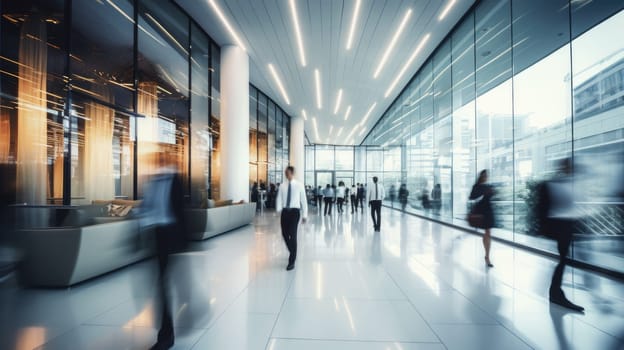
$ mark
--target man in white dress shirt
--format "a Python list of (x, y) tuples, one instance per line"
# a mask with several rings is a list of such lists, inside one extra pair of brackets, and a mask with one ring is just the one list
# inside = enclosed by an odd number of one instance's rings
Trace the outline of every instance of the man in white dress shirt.
[(373, 222), (375, 231), (380, 231), (380, 218), (382, 201), (385, 196), (384, 186), (378, 182), (378, 178), (376, 176), (372, 178), (373, 182), (367, 186), (368, 188), (366, 192), (367, 196), (367, 200), (368, 204), (371, 209), (371, 215)]
[(287, 247), (290, 253), (287, 269), (287, 271), (294, 269), (297, 250), (297, 231), (300, 218), (302, 218), (302, 223), (305, 223), (308, 213), (307, 203), (304, 185), (293, 179), (295, 168), (289, 165), (285, 170), (285, 175), (287, 179), (280, 187), (277, 195), (276, 204), (276, 211), (281, 214), (280, 220), (282, 233)]

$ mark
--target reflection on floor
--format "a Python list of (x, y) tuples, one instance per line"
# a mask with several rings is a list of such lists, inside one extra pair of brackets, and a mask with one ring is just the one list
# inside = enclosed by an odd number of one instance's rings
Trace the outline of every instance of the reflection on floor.
[[(313, 215), (300, 230), (298, 267), (292, 272), (285, 272), (287, 254), (279, 232), (278, 219), (271, 211), (256, 218), (254, 225), (193, 245), (192, 251), (175, 257), (172, 293), (177, 336), (175, 349), (298, 349), (397, 349), (624, 349), (624, 283), (569, 268), (564, 287), (570, 299), (586, 307), (587, 315), (571, 314), (558, 307), (551, 307), (544, 297), (554, 261), (520, 250), (494, 243), (492, 258), (496, 268), (486, 270), (479, 237), (383, 208), (381, 233), (374, 234), (368, 213), (327, 217)], [(66, 290), (1, 290), (0, 349), (147, 349), (155, 339), (156, 312), (153, 307), (152, 291), (154, 280), (153, 261), (146, 261)]]

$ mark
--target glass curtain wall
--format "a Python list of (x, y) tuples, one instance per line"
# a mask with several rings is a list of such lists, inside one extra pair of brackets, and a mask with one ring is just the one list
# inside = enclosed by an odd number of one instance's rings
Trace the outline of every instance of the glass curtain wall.
[(282, 182), (284, 169), (289, 163), (290, 117), (271, 99), (252, 85), (250, 85), (249, 109), (250, 113), (250, 173), (249, 177), (250, 189), (256, 181), (261, 188), (264, 184), (268, 189), (271, 184), (276, 184)]
[(558, 165), (563, 159), (572, 158), (575, 170), (575, 195), (582, 217), (573, 246), (574, 259), (615, 271), (624, 272), (624, 124), (624, 42), (612, 39), (624, 28), (624, 3), (605, 0), (587, 1), (481, 0), (467, 13), (411, 80), (367, 136), (361, 146), (355, 148), (354, 174), (363, 174), (365, 179), (378, 169), (387, 187), (396, 180), (407, 183), (409, 193), (409, 211), (458, 225), (465, 225), (469, 193), (479, 170), (487, 169), (490, 174), (489, 180), (497, 192), (493, 199), (496, 215), (495, 236), (539, 249), (556, 252), (555, 243), (535, 235), (531, 209), (536, 197), (535, 184), (556, 175)]
[[(25, 203), (29, 205), (79, 205), (101, 200), (141, 198), (145, 178), (155, 171), (154, 153), (165, 153), (171, 157), (183, 179), (187, 205), (197, 207), (206, 205), (208, 198), (220, 199), (220, 57), (219, 46), (172, 1), (123, 0), (101, 1), (97, 0), (63, 1), (25, 0), (0, 2), (0, 172), (2, 204)], [(250, 151), (254, 173), (249, 178), (266, 182), (269, 175), (267, 166), (271, 164), (274, 180), (281, 181), (282, 169), (288, 161), (289, 118), (276, 104), (254, 88), (250, 100)], [(267, 108), (270, 104), (272, 114), (270, 118)]]

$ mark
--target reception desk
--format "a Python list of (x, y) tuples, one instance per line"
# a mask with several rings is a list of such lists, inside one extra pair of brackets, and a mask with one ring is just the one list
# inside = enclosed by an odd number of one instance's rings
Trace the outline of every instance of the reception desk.
[(20, 268), (20, 274), (22, 281), (28, 285), (46, 287), (67, 287), (125, 266), (146, 258), (154, 254), (152, 234), (140, 231), (138, 220), (133, 219), (121, 220), (112, 220), (103, 217), (100, 221), (90, 225), (74, 227), (59, 227), (35, 229), (21, 229), (16, 232), (16, 237), (20, 248), (24, 255)]
[(190, 240), (201, 240), (206, 239), (251, 223), (255, 215), (256, 207), (256, 203), (244, 203), (242, 204), (235, 204), (205, 209), (185, 209), (185, 217)]

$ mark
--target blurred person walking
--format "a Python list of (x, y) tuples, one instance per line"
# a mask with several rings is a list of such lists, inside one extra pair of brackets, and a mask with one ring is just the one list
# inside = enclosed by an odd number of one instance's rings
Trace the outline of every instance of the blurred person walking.
[(346, 193), (346, 188), (344, 184), (344, 182), (340, 181), (335, 193), (336, 193), (337, 209), (338, 213), (341, 214), (344, 212), (343, 206), (344, 204)]
[(319, 212), (322, 211), (323, 203), (323, 191), (322, 186), (318, 186), (316, 192), (316, 204), (318, 208)]
[(251, 190), (251, 201), (252, 203), (256, 203), (256, 211), (260, 211), (259, 191), (258, 184), (257, 182), (254, 182), (252, 187)]
[(170, 300), (167, 289), (167, 281), (172, 278), (169, 272), (169, 259), (170, 255), (183, 249), (186, 243), (186, 238), (183, 215), (184, 202), (182, 182), (175, 166), (175, 161), (172, 155), (164, 152), (154, 154), (156, 163), (159, 167), (145, 187), (140, 220), (142, 228), (148, 228), (153, 229), (155, 234), (159, 272), (158, 285), (158, 291), (159, 299), (157, 303), (160, 307), (162, 316), (160, 329), (157, 338), (157, 342), (151, 349), (156, 350), (172, 348), (174, 344), (174, 331)]
[(378, 178), (376, 176), (372, 178), (373, 182), (371, 184), (370, 189), (367, 193), (367, 200), (368, 204), (371, 209), (371, 215), (375, 231), (380, 231), (381, 219), (381, 209), (382, 201), (385, 196), (384, 186), (378, 182)]
[(355, 185), (352, 185), (350, 192), (351, 212), (351, 214), (354, 214), (355, 211), (357, 211), (358, 203), (357, 196), (357, 192), (358, 190)]
[(391, 204), (391, 207), (394, 208), (394, 203), (396, 199), (397, 195), (397, 193), (396, 188), (394, 184), (392, 184), (389, 190), (389, 196)]
[[(360, 206), (361, 212), (363, 213), (365, 198), (366, 200), (366, 191), (364, 187), (364, 184), (358, 184), (357, 195)], [(357, 210), (357, 206), (356, 204), (356, 208)]]
[(408, 200), (409, 192), (407, 189), (406, 184), (401, 184), (400, 188), (398, 193), (399, 201), (401, 204), (402, 211), (405, 212), (406, 207)]
[(325, 217), (327, 215), (331, 215), (332, 208), (333, 206), (334, 195), (334, 191), (329, 183), (328, 185), (327, 183), (326, 187), (323, 192), (323, 197), (325, 205), (324, 213)]
[(434, 185), (434, 187), (431, 192), (431, 207), (434, 211), (435, 214), (439, 214), (442, 204), (442, 195), (441, 186), (439, 183)]
[(295, 168), (289, 165), (285, 170), (285, 176), (287, 181), (280, 186), (277, 196), (276, 203), (276, 212), (281, 213), (280, 220), (282, 234), (286, 245), (290, 253), (286, 270), (289, 271), (294, 269), (297, 251), (297, 231), (300, 218), (305, 224), (308, 214), (308, 209), (305, 191), (303, 185), (294, 179)]
[(573, 187), (573, 164), (569, 157), (560, 162), (558, 176), (554, 179), (543, 182), (537, 186), (538, 201), (535, 209), (538, 222), (538, 230), (543, 234), (556, 240), (559, 257), (558, 263), (553, 273), (549, 290), (549, 296), (550, 302), (578, 312), (583, 312), (584, 308), (571, 302), (565, 295), (562, 289), (562, 280), (565, 267), (568, 262), (568, 255), (574, 232), (580, 217), (579, 213), (575, 206)]
[(471, 200), (479, 200), (473, 205), (468, 217), (468, 221), (471, 226), (477, 228), (484, 229), (484, 234), (482, 239), (485, 252), (485, 263), (487, 267), (494, 267), (490, 259), (491, 237), (491, 228), (494, 227), (495, 221), (491, 200), (495, 192), (492, 186), (487, 183), (488, 177), (488, 173), (485, 169), (480, 172), (476, 182), (473, 186), (469, 198)]

